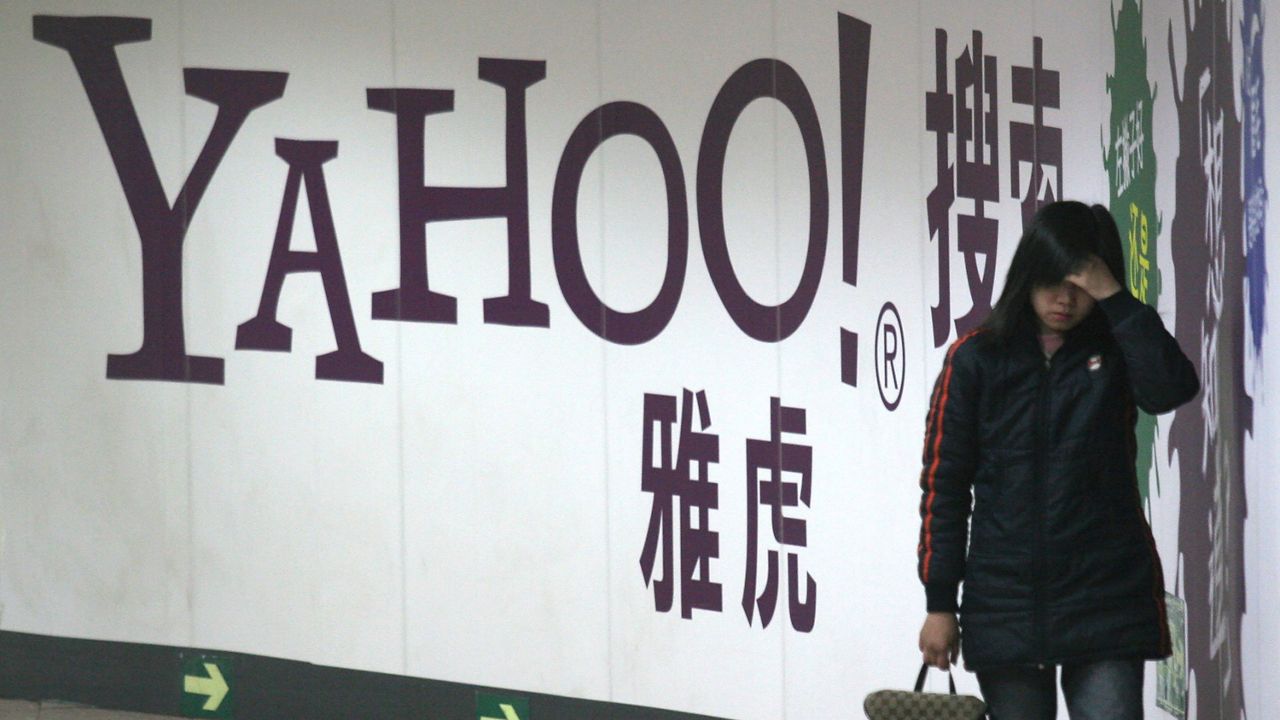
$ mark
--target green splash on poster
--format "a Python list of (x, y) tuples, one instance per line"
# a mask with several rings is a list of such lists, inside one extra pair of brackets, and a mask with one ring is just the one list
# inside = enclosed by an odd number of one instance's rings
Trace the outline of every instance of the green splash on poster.
[[(1123, 0), (1118, 13), (1113, 16), (1114, 54), (1114, 74), (1107, 74), (1106, 85), (1111, 101), (1109, 145), (1104, 146), (1104, 163), (1108, 173), (1109, 206), (1119, 229), (1125, 257), (1126, 275), (1122, 282), (1131, 294), (1148, 305), (1156, 307), (1161, 285), (1156, 259), (1161, 222), (1156, 210), (1155, 191), (1157, 169), (1152, 136), (1152, 114), (1156, 87), (1148, 82), (1146, 44), (1142, 28), (1142, 6), (1135, 0)], [(1136, 429), (1136, 471), (1140, 492), (1144, 502), (1149, 502), (1156, 428), (1155, 417), (1140, 411)]]

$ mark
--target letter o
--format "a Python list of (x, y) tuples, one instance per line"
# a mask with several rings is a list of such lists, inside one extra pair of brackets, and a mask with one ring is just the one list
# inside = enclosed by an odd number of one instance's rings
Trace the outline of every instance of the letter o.
[[(696, 179), (698, 220), (702, 246), (711, 279), (723, 304), (737, 326), (751, 338), (768, 342), (777, 342), (789, 337), (802, 323), (816, 295), (825, 259), (829, 202), (823, 141), (816, 111), (810, 95), (798, 73), (784, 62), (770, 59), (757, 59), (742, 66), (728, 78), (713, 102), (701, 139)], [(748, 296), (734, 271), (727, 247), (723, 211), (723, 178), (726, 152), (732, 130), (743, 110), (753, 101), (760, 98), (774, 98), (790, 111), (800, 131), (805, 151), (810, 193), (810, 215), (808, 247), (801, 279), (791, 297), (777, 306), (761, 305)]]
[[(571, 310), (588, 329), (604, 339), (620, 344), (632, 345), (647, 342), (662, 332), (675, 312), (682, 291), (688, 255), (688, 212), (682, 167), (673, 140), (659, 117), (646, 106), (632, 102), (619, 101), (605, 104), (588, 114), (573, 131), (562, 154), (553, 189), (551, 234), (554, 265), (562, 293)], [(659, 293), (648, 306), (636, 312), (619, 312), (607, 306), (593, 290), (585, 275), (580, 250), (577, 223), (578, 191), (587, 160), (606, 140), (621, 134), (636, 135), (654, 150), (660, 164), (666, 189), (668, 230), (666, 271)]]

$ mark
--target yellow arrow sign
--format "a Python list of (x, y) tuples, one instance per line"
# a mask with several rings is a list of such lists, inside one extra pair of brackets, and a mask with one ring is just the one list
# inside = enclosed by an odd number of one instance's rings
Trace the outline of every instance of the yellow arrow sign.
[(208, 696), (202, 707), (206, 711), (216, 711), (229, 691), (229, 687), (216, 664), (205, 661), (203, 665), (209, 677), (184, 675), (184, 692), (194, 694)]
[(512, 705), (503, 703), (498, 706), (503, 713), (505, 718), (482, 717), (478, 720), (521, 720)]

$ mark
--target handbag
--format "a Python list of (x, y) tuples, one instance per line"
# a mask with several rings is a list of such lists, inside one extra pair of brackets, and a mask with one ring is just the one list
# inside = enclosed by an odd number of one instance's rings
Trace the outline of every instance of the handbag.
[(979, 697), (957, 694), (953, 675), (948, 671), (950, 693), (932, 693), (922, 692), (929, 665), (923, 663), (913, 691), (897, 690), (878, 690), (867, 695), (862, 704), (868, 720), (981, 720), (986, 717), (986, 705)]

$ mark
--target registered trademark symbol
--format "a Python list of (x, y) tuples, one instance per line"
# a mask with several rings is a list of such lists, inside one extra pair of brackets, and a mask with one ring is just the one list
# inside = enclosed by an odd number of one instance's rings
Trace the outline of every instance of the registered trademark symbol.
[(874, 352), (877, 387), (884, 406), (890, 411), (895, 410), (901, 399), (905, 377), (905, 369), (904, 340), (901, 319), (895, 306), (887, 301), (882, 307), (877, 323)]

